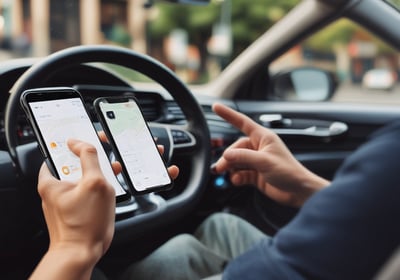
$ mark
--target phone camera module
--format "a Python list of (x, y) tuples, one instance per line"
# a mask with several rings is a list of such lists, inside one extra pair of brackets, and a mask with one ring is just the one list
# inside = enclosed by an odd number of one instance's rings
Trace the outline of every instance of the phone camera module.
[(107, 118), (111, 119), (115, 119), (115, 115), (113, 111), (107, 111), (106, 114)]

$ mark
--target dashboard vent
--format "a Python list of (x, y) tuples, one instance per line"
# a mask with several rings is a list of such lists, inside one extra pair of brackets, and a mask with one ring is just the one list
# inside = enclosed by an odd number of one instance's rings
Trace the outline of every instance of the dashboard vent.
[[(161, 96), (157, 93), (153, 92), (140, 91), (136, 91), (132, 94), (137, 98), (138, 102), (143, 114), (146, 121), (157, 121), (163, 118), (163, 106), (164, 102)], [(130, 94), (125, 94), (128, 95)]]
[(146, 121), (154, 121), (160, 118), (161, 116), (161, 105), (158, 101), (153, 98), (149, 98), (145, 96), (140, 96), (136, 95), (138, 102), (143, 114)]
[(177, 103), (173, 101), (169, 101), (168, 103), (167, 101), (167, 117), (166, 115), (167, 120), (174, 121), (180, 121), (185, 119), (185, 117), (181, 109), (177, 104)]

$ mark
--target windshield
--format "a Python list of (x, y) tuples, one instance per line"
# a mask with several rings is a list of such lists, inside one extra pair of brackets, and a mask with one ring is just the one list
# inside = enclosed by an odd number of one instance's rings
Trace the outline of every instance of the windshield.
[(250, 6), (248, 0), (216, 0), (207, 5), (191, 5), (175, 4), (161, 1), (123, 0), (70, 0), (66, 1), (52, 0), (1, 0), (0, 5), (1, 9), (0, 24), (1, 51), (0, 61), (15, 57), (41, 57), (67, 47), (85, 44), (115, 44), (148, 54), (164, 63), (176, 72), (187, 83), (204, 83), (211, 80), (243, 50), (295, 5), (299, 0), (270, 1), (262, 0), (252, 0)]
[[(54, 52), (71, 46), (93, 44), (112, 44), (132, 49), (138, 52), (147, 54), (160, 61), (176, 72), (183, 81), (189, 84), (203, 84), (215, 79), (226, 66), (275, 23), (285, 16), (301, 0), (251, 0), (251, 6), (249, 0), (211, 0), (208, 5), (189, 5), (169, 3), (165, 1), (141, 0), (0, 0), (0, 61), (20, 57), (42, 57)], [(294, 48), (299, 53), (293, 60), (293, 51), (284, 55), (285, 59), (279, 59), (270, 65), (270, 71), (276, 71), (299, 65), (299, 60), (306, 64), (325, 68), (336, 74), (341, 82), (350, 80), (356, 85), (360, 84), (366, 71), (375, 67), (391, 69), (397, 75), (397, 65), (391, 65), (398, 53), (358, 26), (347, 21), (341, 20), (317, 33)], [(134, 81), (148, 81), (143, 76), (128, 74), (126, 70), (112, 65), (114, 70)], [(399, 7), (400, 0), (390, 0), (389, 2)]]

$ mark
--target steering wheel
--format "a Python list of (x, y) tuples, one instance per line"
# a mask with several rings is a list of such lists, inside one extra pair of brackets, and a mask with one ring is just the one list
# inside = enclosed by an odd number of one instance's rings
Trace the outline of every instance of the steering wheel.
[[(120, 65), (142, 73), (161, 85), (169, 92), (181, 109), (186, 119), (186, 125), (169, 125), (157, 124), (158, 129), (163, 129), (164, 141), (169, 141), (170, 153), (177, 154), (186, 158), (192, 167), (184, 190), (177, 195), (169, 199), (164, 199), (156, 194), (145, 196), (145, 203), (136, 203), (134, 198), (121, 204), (117, 204), (117, 213), (114, 243), (118, 243), (126, 241), (142, 234), (149, 230), (162, 226), (175, 220), (191, 211), (199, 200), (207, 185), (208, 176), (210, 165), (210, 136), (206, 120), (201, 108), (190, 91), (171, 70), (159, 62), (145, 55), (140, 54), (128, 49), (114, 46), (78, 46), (59, 51), (45, 58), (27, 70), (19, 79), (12, 89), (6, 108), (5, 117), (5, 130), (7, 143), (10, 155), (23, 183), (28, 184), (36, 183), (37, 173), (43, 159), (40, 154), (37, 143), (18, 144), (17, 131), (20, 95), (27, 89), (46, 86), (46, 81), (56, 72), (75, 65), (99, 62)], [(174, 138), (170, 135), (172, 131), (177, 131), (189, 137), (191, 140), (183, 146), (174, 142)], [(36, 191), (36, 186), (28, 186)], [(135, 211), (129, 211), (138, 207)], [(134, 203), (136, 207), (131, 207)]]

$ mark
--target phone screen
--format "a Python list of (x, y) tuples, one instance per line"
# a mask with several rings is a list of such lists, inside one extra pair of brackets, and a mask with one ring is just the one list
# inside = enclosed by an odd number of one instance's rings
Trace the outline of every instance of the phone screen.
[(164, 162), (158, 150), (152, 135), (135, 100), (129, 99), (122, 102), (109, 102), (102, 98), (98, 103), (98, 107), (102, 115), (102, 119), (108, 133), (117, 150), (132, 184), (135, 190), (139, 192), (148, 191), (155, 188), (170, 186), (172, 182), (170, 178)]
[(104, 175), (113, 186), (117, 197), (127, 194), (117, 179), (113, 172), (111, 165), (99, 139), (91, 121), (79, 96), (71, 98), (48, 100), (30, 102), (28, 103), (38, 128), (41, 134), (44, 147), (49, 155), (54, 166), (53, 167), (61, 180), (76, 181), (80, 179), (82, 175), (81, 165), (79, 157), (72, 153), (65, 142), (70, 138), (78, 139), (93, 144), (97, 150), (100, 166)]

